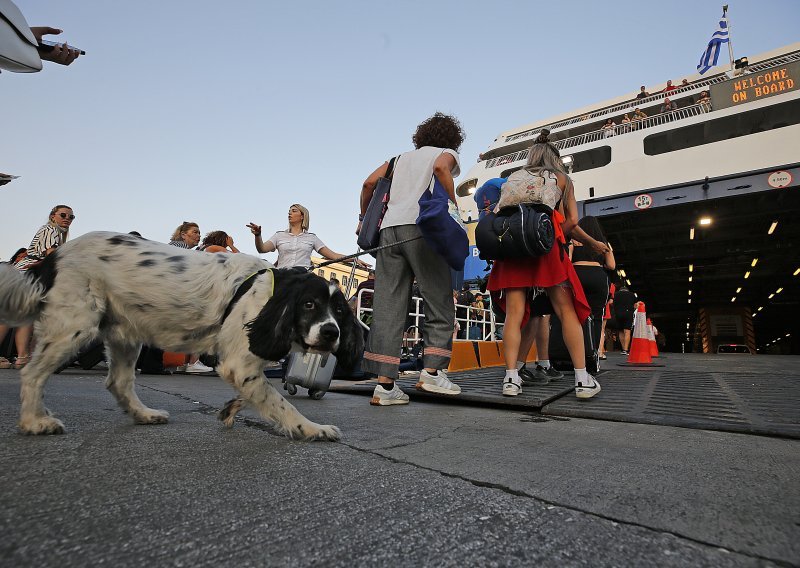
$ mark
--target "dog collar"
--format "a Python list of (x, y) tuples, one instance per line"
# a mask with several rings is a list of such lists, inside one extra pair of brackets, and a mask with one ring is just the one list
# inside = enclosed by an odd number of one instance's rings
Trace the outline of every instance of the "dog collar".
[[(229, 303), (223, 315), (222, 320), (223, 323), (229, 315), (237, 302), (253, 285), (256, 277), (268, 271), (272, 270), (265, 268), (248, 276), (238, 287), (233, 297)], [(271, 297), (274, 293), (274, 277), (272, 280), (272, 290)]]

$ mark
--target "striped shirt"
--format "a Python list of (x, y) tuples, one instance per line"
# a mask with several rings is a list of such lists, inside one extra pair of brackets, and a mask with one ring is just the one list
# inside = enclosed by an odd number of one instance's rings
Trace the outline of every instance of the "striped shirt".
[(304, 231), (296, 236), (287, 231), (279, 231), (269, 238), (267, 242), (272, 243), (276, 248), (278, 252), (278, 258), (276, 264), (276, 268), (287, 268), (295, 266), (300, 266), (306, 268), (311, 267), (311, 254), (315, 251), (319, 252), (321, 248), (325, 248), (324, 243), (313, 233)]
[(17, 262), (14, 266), (21, 271), (25, 271), (33, 264), (45, 258), (47, 250), (55, 246), (59, 246), (64, 243), (63, 235), (58, 227), (48, 223), (39, 228), (27, 250), (27, 255)]

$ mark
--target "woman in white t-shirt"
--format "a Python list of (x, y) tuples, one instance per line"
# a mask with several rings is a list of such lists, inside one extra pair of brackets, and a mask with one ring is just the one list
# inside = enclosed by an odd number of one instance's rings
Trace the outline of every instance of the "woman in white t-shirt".
[[(416, 223), (419, 212), (419, 199), (436, 176), (455, 204), (454, 177), (460, 173), (458, 150), (465, 137), (457, 118), (437, 113), (418, 126), (412, 138), (415, 150), (401, 154), (395, 163), (387, 209), (381, 225), (379, 244), (388, 248), (377, 251), (376, 274), (373, 301), (373, 320), (364, 357), (364, 370), (378, 375), (378, 382), (371, 400), (372, 405), (408, 404), (409, 398), (394, 384), (398, 374), (400, 350), (412, 284), (416, 278), (425, 306), (423, 334), (425, 344), (423, 366), (416, 388), (425, 391), (451, 395), (460, 394), (460, 388), (448, 379), (444, 370), (449, 366), (455, 317), (453, 306), (450, 266), (424, 240)], [(364, 182), (361, 194), (361, 220), (371, 199), (378, 180), (388, 173), (387, 161), (375, 170)]]
[[(256, 249), (261, 253), (278, 252), (278, 258), (275, 264), (277, 268), (303, 267), (308, 269), (311, 265), (311, 254), (315, 251), (329, 260), (337, 260), (345, 256), (330, 249), (313, 233), (308, 232), (310, 224), (310, 214), (306, 208), (298, 204), (292, 204), (288, 213), (289, 228), (284, 231), (278, 231), (266, 241), (262, 241), (261, 233), (262, 227), (252, 222), (247, 225), (254, 236)], [(362, 267), (368, 267), (367, 263), (357, 260), (357, 264)]]

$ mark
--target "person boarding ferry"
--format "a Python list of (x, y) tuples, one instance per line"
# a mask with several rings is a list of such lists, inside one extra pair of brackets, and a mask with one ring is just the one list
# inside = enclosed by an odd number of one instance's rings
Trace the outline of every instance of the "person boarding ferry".
[(577, 224), (578, 217), (573, 185), (565, 170), (558, 151), (548, 140), (549, 131), (544, 128), (530, 149), (526, 170), (541, 179), (542, 202), (553, 210), (553, 223), (557, 239), (549, 253), (541, 256), (498, 260), (494, 262), (487, 287), (497, 297), (498, 303), (506, 314), (504, 333), (504, 352), (507, 367), (502, 390), (504, 396), (515, 396), (521, 393), (522, 381), (516, 368), (521, 339), (521, 328), (528, 316), (529, 306), (526, 293), (533, 288), (544, 288), (562, 325), (564, 340), (575, 369), (575, 390), (577, 398), (591, 398), (600, 391), (600, 386), (586, 369), (582, 324), (588, 317), (591, 311), (579, 280), (570, 260), (564, 250), (567, 234), (594, 250), (596, 254), (604, 254), (609, 251), (609, 247), (586, 234)]

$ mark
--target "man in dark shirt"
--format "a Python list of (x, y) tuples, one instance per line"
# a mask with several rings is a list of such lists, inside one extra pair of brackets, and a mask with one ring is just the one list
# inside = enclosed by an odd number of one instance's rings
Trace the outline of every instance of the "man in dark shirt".
[(639, 99), (641, 99), (649, 97), (651, 95), (645, 90), (645, 86), (641, 86), (640, 89), (640, 93), (634, 98)]
[[(359, 284), (351, 301), (354, 305), (359, 293), (363, 290), (368, 290), (361, 295), (361, 307), (366, 308), (372, 308), (373, 294), (375, 278), (375, 274), (374, 270), (370, 270), (367, 279)], [(361, 320), (367, 325), (371, 325), (372, 319), (372, 311), (361, 313)]]
[(469, 285), (465, 283), (457, 296), (456, 318), (460, 325), (459, 336), (460, 339), (468, 339), (468, 331), (466, 328), (466, 322), (468, 310), (467, 306), (471, 306), (475, 299), (473, 294), (469, 291)]

